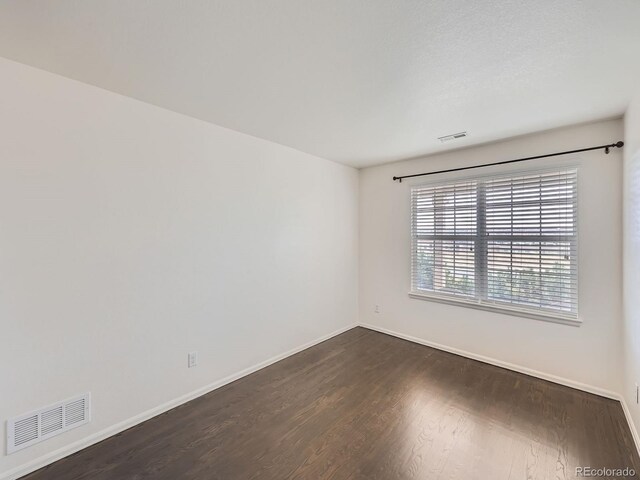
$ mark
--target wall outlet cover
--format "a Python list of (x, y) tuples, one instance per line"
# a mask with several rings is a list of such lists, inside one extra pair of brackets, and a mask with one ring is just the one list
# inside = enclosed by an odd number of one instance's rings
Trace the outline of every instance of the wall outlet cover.
[(194, 352), (190, 352), (188, 355), (188, 368), (192, 368), (197, 366), (198, 362), (198, 352), (196, 351)]

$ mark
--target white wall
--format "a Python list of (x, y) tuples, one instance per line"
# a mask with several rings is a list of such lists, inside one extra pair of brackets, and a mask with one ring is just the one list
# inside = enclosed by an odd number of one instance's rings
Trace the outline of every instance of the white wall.
[[(595, 391), (619, 392), (621, 381), (620, 364), (622, 288), (621, 249), (622, 212), (621, 208), (622, 154), (617, 148), (609, 156), (599, 151), (568, 157), (560, 157), (477, 171), (485, 174), (564, 164), (579, 164), (579, 312), (583, 325), (576, 327), (409, 298), (410, 282), (410, 185), (422, 182), (417, 179), (399, 184), (391, 180), (393, 176), (503, 160), (614, 142), (622, 139), (623, 129), (621, 120), (612, 120), (517, 138), (502, 142), (361, 170), (360, 182), (360, 319), (362, 323), (449, 347), (590, 386)], [(439, 178), (455, 178), (457, 174), (446, 174)], [(374, 313), (375, 304), (380, 305), (381, 313)]]
[(623, 258), (624, 270), (624, 325), (623, 329), (624, 349), (624, 381), (622, 391), (636, 429), (640, 432), (640, 406), (636, 402), (636, 384), (640, 384), (640, 93), (631, 104), (626, 112), (625, 121), (624, 190), (624, 254)]
[[(356, 170), (0, 58), (0, 381), (0, 420), (90, 390), (93, 396), (93, 423), (6, 457), (3, 431), (0, 439), (0, 474), (253, 365), (357, 322), (357, 204), (358, 174)], [(199, 350), (199, 367), (186, 369), (188, 351)]]

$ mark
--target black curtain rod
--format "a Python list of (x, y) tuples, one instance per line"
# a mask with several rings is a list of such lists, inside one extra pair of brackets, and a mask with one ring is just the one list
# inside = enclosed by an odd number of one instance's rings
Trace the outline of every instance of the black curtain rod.
[(516, 159), (478, 165), (455, 168), (416, 174), (400, 176), (394, 176), (392, 180), (402, 182), (402, 179), (422, 176), (426, 176), (459, 171), (507, 164), (531, 160), (557, 156), (577, 153), (595, 150), (604, 149), (606, 154), (609, 154), (611, 148), (621, 148), (625, 145), (623, 141), (619, 141), (615, 143), (585, 148), (542, 155)]

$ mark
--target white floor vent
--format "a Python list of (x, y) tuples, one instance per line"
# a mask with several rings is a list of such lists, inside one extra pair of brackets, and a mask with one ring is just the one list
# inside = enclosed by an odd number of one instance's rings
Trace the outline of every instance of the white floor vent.
[(90, 400), (90, 393), (85, 394), (14, 418), (7, 420), (7, 455), (27, 447), (89, 422), (91, 417)]

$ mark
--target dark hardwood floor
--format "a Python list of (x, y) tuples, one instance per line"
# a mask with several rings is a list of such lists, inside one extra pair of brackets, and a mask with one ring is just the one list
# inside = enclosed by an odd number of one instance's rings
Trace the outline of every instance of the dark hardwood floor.
[(361, 328), (355, 328), (157, 417), (29, 475), (28, 480), (93, 480), (136, 479), (172, 480), (299, 479), (476, 479), (480, 480), (523, 479), (574, 479), (577, 467), (640, 468), (640, 463), (620, 403)]

